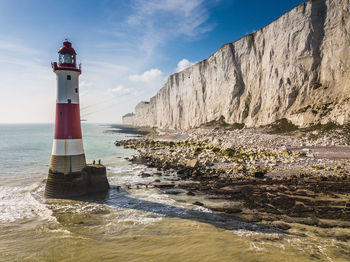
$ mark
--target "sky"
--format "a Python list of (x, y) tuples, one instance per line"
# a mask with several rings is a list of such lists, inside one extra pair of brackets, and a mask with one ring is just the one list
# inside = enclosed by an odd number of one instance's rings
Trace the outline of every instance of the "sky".
[(80, 78), (80, 99), (81, 117), (89, 122), (102, 123), (120, 123), (123, 115), (133, 111), (136, 104), (141, 101), (148, 101), (165, 83), (169, 75), (182, 70), (191, 65), (207, 58), (223, 45), (234, 41), (263, 27), (304, 1), (298, 0), (169, 0), (0, 0), (0, 123), (54, 123), (56, 95), (56, 78), (50, 63), (58, 60), (58, 50), (67, 37), (77, 52), (77, 59), (82, 65), (82, 74)]

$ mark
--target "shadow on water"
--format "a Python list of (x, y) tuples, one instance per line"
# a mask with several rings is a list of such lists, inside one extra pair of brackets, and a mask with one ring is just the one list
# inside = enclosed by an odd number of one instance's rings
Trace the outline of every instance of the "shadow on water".
[(253, 223), (244, 222), (236, 219), (234, 217), (218, 214), (197, 210), (189, 209), (182, 207), (139, 199), (131, 197), (129, 192), (122, 189), (112, 188), (106, 193), (101, 194), (101, 193), (78, 198), (76, 200), (92, 203), (104, 204), (110, 206), (147, 212), (161, 215), (166, 217), (192, 220), (210, 224), (216, 227), (228, 230), (244, 230), (265, 233), (289, 234), (281, 230), (273, 227), (257, 225)]

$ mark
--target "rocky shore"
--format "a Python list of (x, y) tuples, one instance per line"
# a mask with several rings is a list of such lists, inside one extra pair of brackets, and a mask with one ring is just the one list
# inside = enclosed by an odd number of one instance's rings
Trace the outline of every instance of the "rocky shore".
[[(139, 150), (139, 154), (133, 156), (130, 161), (144, 164), (159, 169), (158, 175), (176, 174), (170, 183), (162, 184), (156, 179), (154, 185), (166, 190), (171, 189), (174, 194), (182, 193), (190, 195), (205, 195), (207, 199), (225, 201), (224, 205), (209, 206), (200, 202), (194, 204), (205, 206), (215, 212), (221, 212), (247, 221), (271, 225), (284, 230), (288, 230), (293, 222), (327, 228), (337, 227), (350, 228), (350, 150), (347, 127), (330, 124), (314, 126), (307, 129), (299, 129), (283, 120), (274, 125), (258, 128), (245, 128), (235, 125), (227, 125), (223, 122), (210, 123), (205, 126), (184, 132), (180, 131), (158, 130), (157, 134), (150, 134), (138, 139), (116, 141), (116, 145)], [(350, 239), (348, 234), (340, 234), (337, 238)]]

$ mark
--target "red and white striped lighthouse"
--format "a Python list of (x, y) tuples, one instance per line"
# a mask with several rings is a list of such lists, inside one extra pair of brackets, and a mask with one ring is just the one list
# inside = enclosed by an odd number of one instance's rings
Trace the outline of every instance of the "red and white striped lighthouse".
[(76, 60), (76, 53), (71, 44), (67, 39), (58, 51), (59, 55), (59, 62), (52, 63), (52, 67), (57, 79), (57, 95), (56, 106), (55, 129), (53, 144), (48, 176), (45, 191), (45, 196), (57, 198), (67, 198), (74, 197), (96, 192), (104, 192), (108, 190), (109, 184), (107, 179), (105, 166), (100, 164), (87, 165), (83, 145), (80, 119), (79, 96), (79, 76), (81, 73), (81, 66), (77, 67)]
[(71, 44), (67, 39), (59, 50), (59, 63), (52, 63), (53, 70), (56, 74), (57, 84), (56, 114), (55, 123), (55, 131), (53, 143), (52, 154), (50, 164), (50, 169), (54, 172), (59, 172), (65, 174), (79, 172), (85, 167), (86, 163), (83, 145), (80, 118), (79, 95), (79, 76), (81, 73), (81, 67), (78, 68), (76, 62), (76, 53)]

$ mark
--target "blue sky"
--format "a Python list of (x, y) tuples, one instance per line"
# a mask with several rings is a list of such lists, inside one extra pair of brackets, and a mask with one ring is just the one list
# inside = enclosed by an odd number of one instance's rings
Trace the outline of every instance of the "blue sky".
[(78, 54), (78, 59), (82, 64), (83, 72), (80, 79), (81, 93), (81, 115), (89, 121), (109, 123), (121, 122), (121, 116), (133, 110), (135, 105), (142, 100), (149, 100), (162, 86), (169, 75), (184, 68), (192, 63), (206, 59), (223, 45), (236, 40), (263, 27), (304, 1), (300, 0), (279, 1), (275, 0), (150, 0), (38, 0), (0, 0), (0, 90), (2, 101), (0, 105), (0, 123), (49, 122), (54, 122), (56, 86), (55, 77), (50, 65), (50, 61), (57, 61), (57, 52), (64, 38), (68, 37)]

